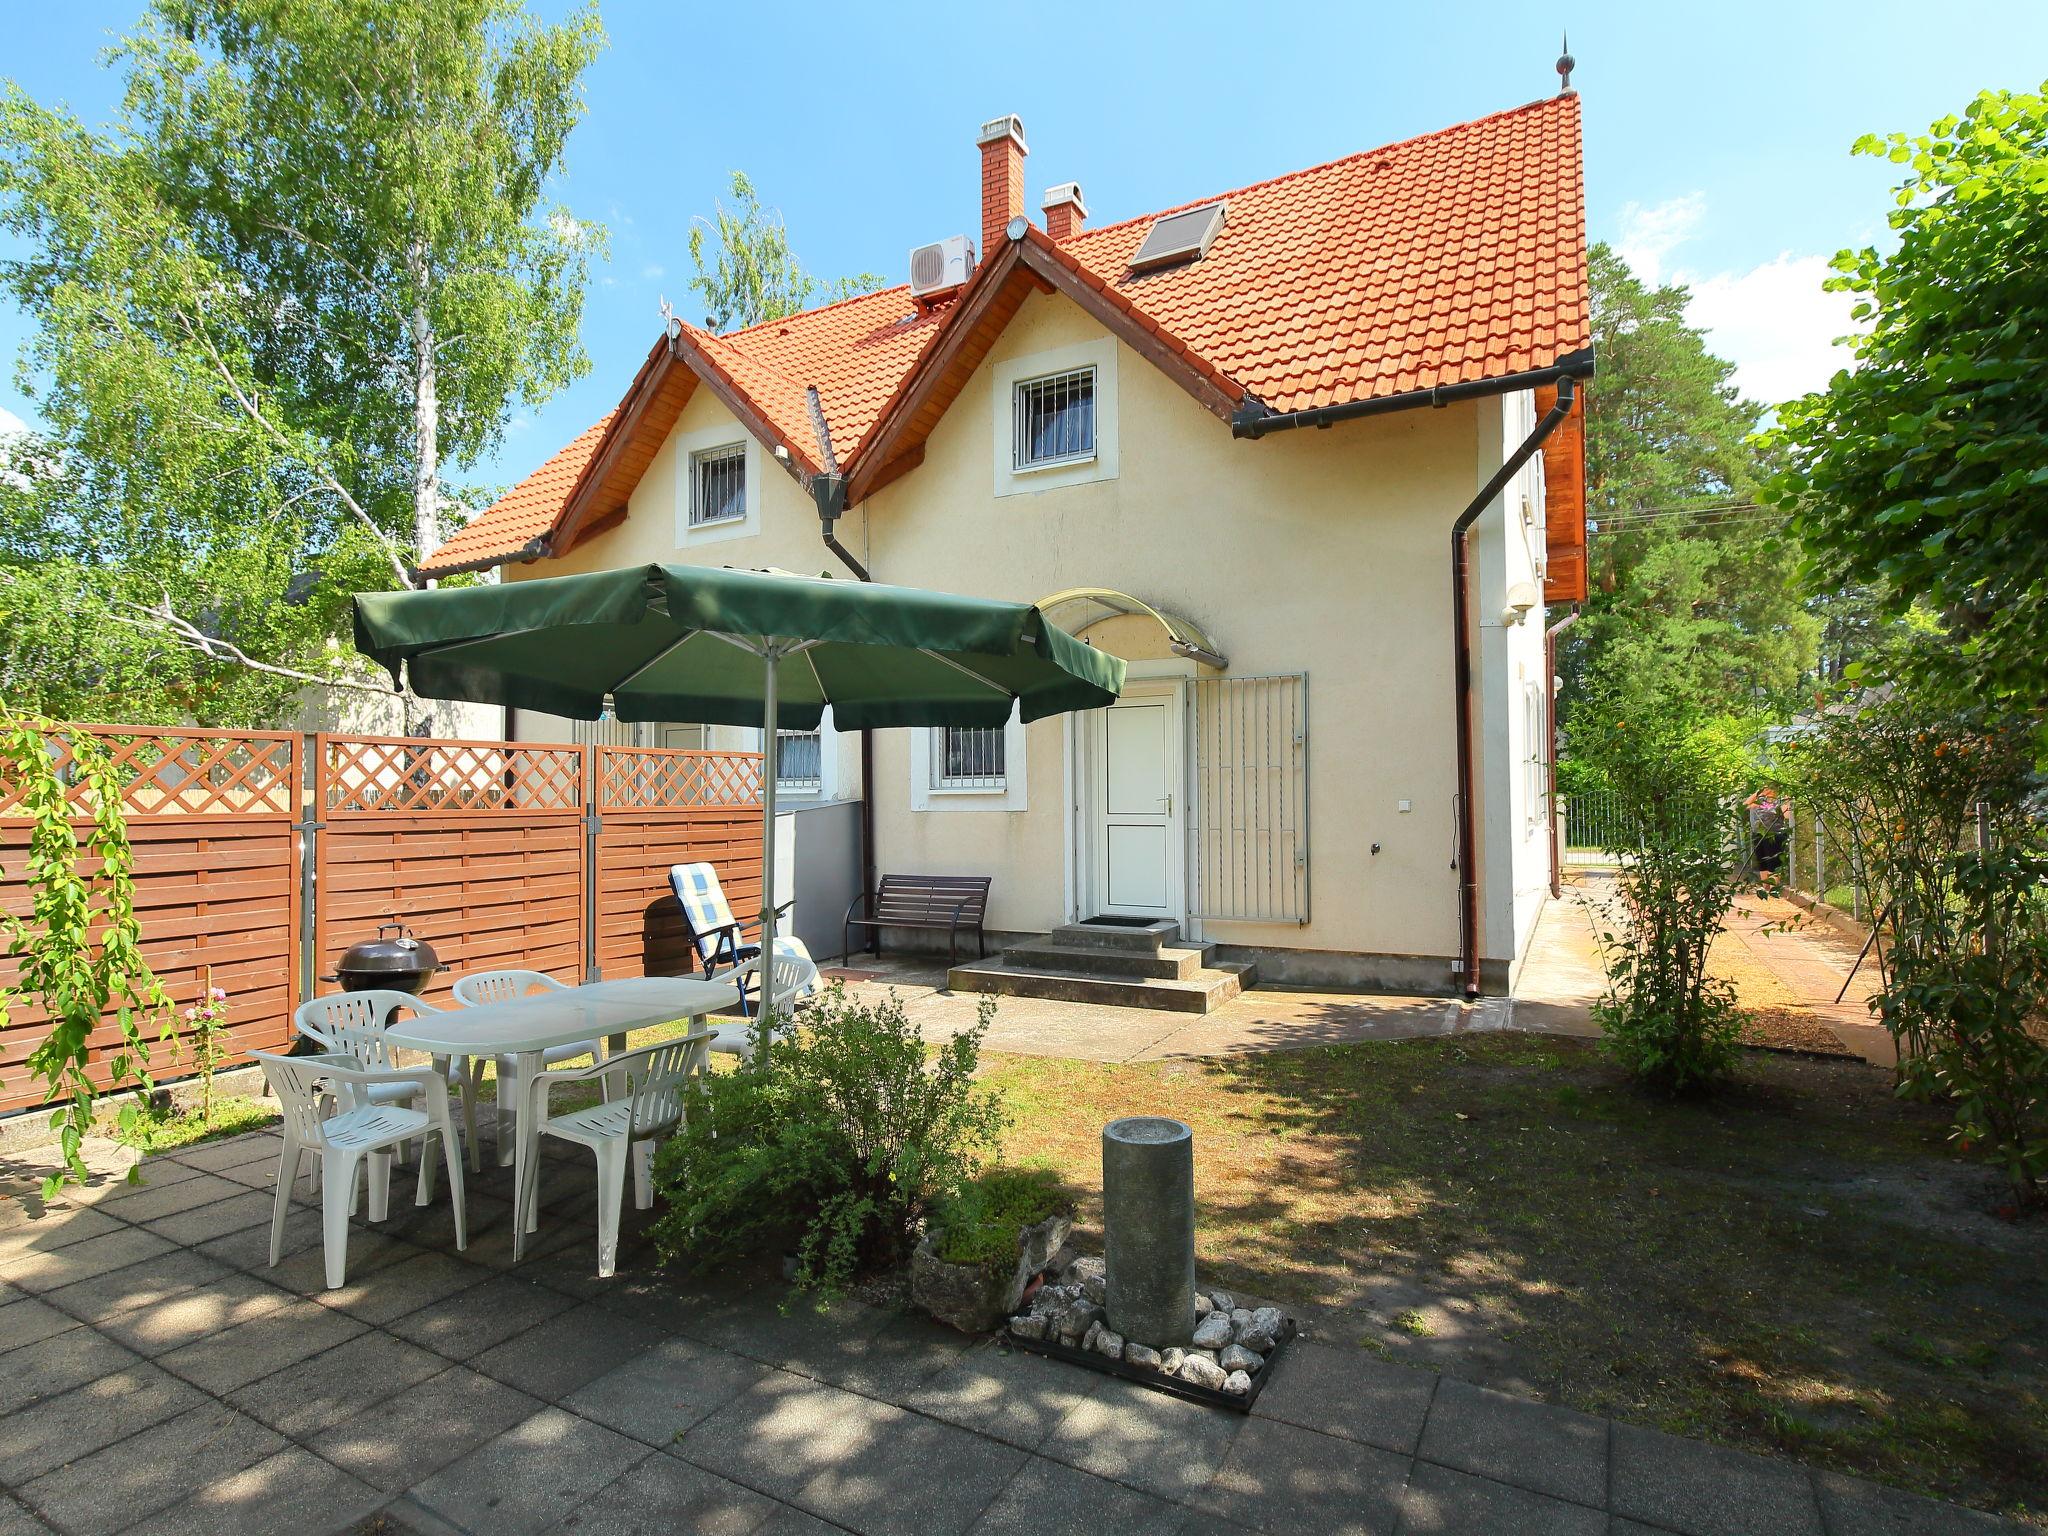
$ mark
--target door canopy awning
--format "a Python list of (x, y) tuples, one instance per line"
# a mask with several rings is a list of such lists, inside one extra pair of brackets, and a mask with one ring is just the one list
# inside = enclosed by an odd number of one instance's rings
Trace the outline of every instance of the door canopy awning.
[(1034, 606), (1055, 624), (1077, 635), (1102, 620), (1116, 616), (1137, 616), (1151, 620), (1165, 632), (1170, 651), (1218, 670), (1227, 669), (1228, 662), (1199, 627), (1176, 614), (1156, 608), (1131, 594), (1104, 588), (1072, 588), (1042, 599)]

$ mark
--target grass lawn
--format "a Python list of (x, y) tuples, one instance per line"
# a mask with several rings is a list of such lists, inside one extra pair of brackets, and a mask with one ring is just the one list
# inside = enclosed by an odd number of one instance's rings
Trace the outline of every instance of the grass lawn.
[(279, 1120), (277, 1101), (265, 1097), (223, 1094), (215, 1099), (211, 1120), (202, 1120), (196, 1108), (142, 1112), (128, 1131), (121, 1130), (114, 1115), (102, 1116), (96, 1130), (148, 1156), (264, 1128)]
[(1122, 1113), (1170, 1113), (1196, 1128), (1201, 1271), (1278, 1299), (1325, 1306), (1317, 1333), (1476, 1380), (1531, 1387), (1576, 1408), (1878, 1477), (1895, 1484), (2048, 1523), (2048, 1222), (2008, 1223), (1988, 1213), (2000, 1196), (1991, 1175), (1947, 1155), (1939, 1114), (1892, 1098), (1890, 1074), (1866, 1066), (1748, 1052), (1734, 1086), (1714, 1101), (1678, 1104), (1642, 1095), (1582, 1042), (1496, 1036), (1326, 1048), (1242, 1058), (1121, 1066), (1027, 1057), (986, 1057), (984, 1076), (1007, 1091), (1016, 1115), (1005, 1156), (1058, 1168), (1083, 1192), (1083, 1223), (1099, 1223), (1100, 1125)]

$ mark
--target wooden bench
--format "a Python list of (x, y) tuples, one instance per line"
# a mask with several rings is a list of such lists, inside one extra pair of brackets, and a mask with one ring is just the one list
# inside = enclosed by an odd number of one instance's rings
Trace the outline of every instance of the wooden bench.
[[(986, 955), (983, 925), (992, 877), (929, 875), (885, 875), (877, 891), (857, 896), (848, 908), (844, 922), (842, 957), (851, 958), (851, 932), (856, 926), (874, 931), (871, 952), (880, 957), (880, 929), (890, 927), (948, 931), (950, 964), (958, 958), (958, 938), (962, 927), (971, 928), (977, 940), (977, 958)], [(856, 915), (865, 906), (866, 916)]]

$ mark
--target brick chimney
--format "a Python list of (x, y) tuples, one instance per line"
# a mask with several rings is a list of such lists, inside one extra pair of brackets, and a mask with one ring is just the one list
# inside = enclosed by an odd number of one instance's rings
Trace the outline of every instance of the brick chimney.
[(1087, 214), (1078, 183), (1070, 181), (1049, 188), (1041, 201), (1046, 231), (1055, 243), (1060, 243), (1081, 232)]
[(1028, 153), (1021, 119), (1013, 114), (985, 122), (976, 138), (981, 152), (981, 243), (979, 251), (980, 260), (989, 261), (1005, 239), (1008, 224), (1025, 213), (1024, 159)]

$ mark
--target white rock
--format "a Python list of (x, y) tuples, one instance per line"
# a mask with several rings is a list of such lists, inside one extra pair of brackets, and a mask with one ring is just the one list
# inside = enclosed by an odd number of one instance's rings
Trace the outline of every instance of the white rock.
[(1044, 1339), (1046, 1332), (1048, 1319), (1044, 1314), (1033, 1313), (1010, 1318), (1009, 1329), (1014, 1336), (1031, 1339)]
[(1159, 1369), (1162, 1363), (1161, 1352), (1142, 1344), (1126, 1342), (1123, 1357), (1130, 1364), (1148, 1369)]
[(1265, 1307), (1250, 1312), (1243, 1326), (1235, 1330), (1236, 1343), (1265, 1354), (1275, 1347), (1285, 1320), (1277, 1308)]
[(1179, 1379), (1212, 1390), (1220, 1389), (1226, 1384), (1227, 1374), (1215, 1361), (1206, 1355), (1197, 1353), (1188, 1355), (1182, 1362), (1178, 1375)]
[(1229, 1373), (1223, 1383), (1223, 1391), (1227, 1394), (1235, 1396), (1247, 1396), (1251, 1389), (1251, 1377), (1241, 1370)]
[(1205, 1349), (1219, 1349), (1232, 1342), (1233, 1332), (1228, 1315), (1217, 1312), (1202, 1318), (1193, 1332), (1193, 1342), (1197, 1347)]
[(1080, 1341), (1080, 1346), (1084, 1351), (1094, 1349), (1098, 1338), (1105, 1330), (1100, 1320), (1092, 1321)]
[(1234, 1329), (1242, 1327), (1251, 1321), (1252, 1314), (1250, 1310), (1240, 1306), (1230, 1311), (1230, 1316)]
[(1094, 1334), (1093, 1349), (1111, 1359), (1119, 1359), (1125, 1357), (1126, 1345), (1123, 1336), (1099, 1324)]
[(1185, 1351), (1178, 1347), (1170, 1347), (1161, 1352), (1159, 1368), (1163, 1374), (1177, 1375), (1185, 1359)]
[(1230, 1293), (1222, 1290), (1213, 1290), (1209, 1293), (1214, 1307), (1227, 1314), (1234, 1309), (1235, 1303)]
[(1194, 1298), (1194, 1310), (1197, 1320), (1206, 1316), (1214, 1310), (1214, 1305), (1206, 1294), (1196, 1292)]
[(1241, 1371), (1254, 1374), (1263, 1366), (1263, 1357), (1256, 1351), (1233, 1343), (1220, 1352), (1219, 1363), (1226, 1371)]

